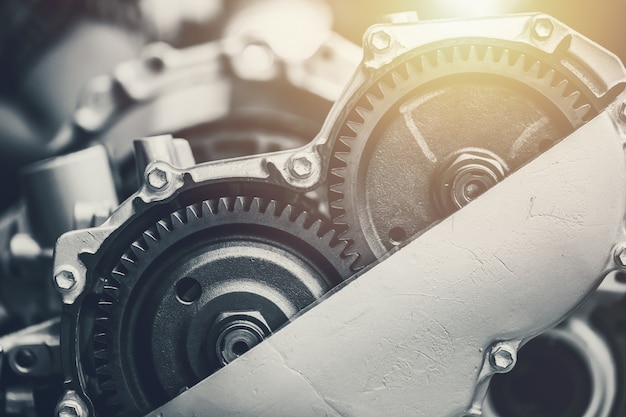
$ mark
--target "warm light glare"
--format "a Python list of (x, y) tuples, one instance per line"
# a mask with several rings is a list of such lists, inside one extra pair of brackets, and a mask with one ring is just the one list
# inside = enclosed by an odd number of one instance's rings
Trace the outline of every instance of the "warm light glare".
[(332, 22), (332, 17), (326, 5), (322, 2), (309, 0), (278, 0), (271, 3), (261, 3), (257, 6), (252, 6), (235, 17), (227, 29), (227, 36), (235, 36), (249, 38), (267, 43), (278, 57), (286, 61), (300, 61), (308, 58), (313, 55), (328, 36)]
[(519, 1), (511, 0), (506, 1), (500, 0), (439, 0), (437, 3), (437, 7), (441, 10), (441, 14), (450, 17), (465, 17), (488, 16), (499, 15), (513, 12), (519, 4)]

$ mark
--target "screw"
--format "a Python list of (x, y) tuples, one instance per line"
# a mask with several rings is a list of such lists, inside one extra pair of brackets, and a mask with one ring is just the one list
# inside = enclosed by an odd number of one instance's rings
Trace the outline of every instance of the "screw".
[(623, 246), (616, 249), (615, 254), (615, 260), (618, 265), (619, 266), (623, 268), (626, 267), (626, 247)]
[(294, 157), (291, 161), (290, 167), (290, 171), (293, 176), (299, 179), (304, 179), (310, 177), (313, 171), (313, 163), (305, 156), (297, 156), (299, 157)]
[(64, 269), (56, 273), (54, 277), (55, 284), (59, 289), (67, 291), (72, 289), (76, 284), (76, 277), (72, 271)]
[(510, 347), (506, 345), (498, 345), (491, 349), (489, 360), (495, 372), (502, 373), (508, 372), (512, 369), (515, 364), (516, 360), (516, 352)]
[(537, 39), (541, 40), (545, 40), (549, 38), (552, 34), (554, 29), (554, 25), (551, 19), (544, 17), (538, 19), (534, 22), (533, 29), (533, 34)]
[(160, 190), (164, 188), (168, 183), (168, 177), (167, 172), (159, 168), (152, 168), (147, 175), (147, 182), (150, 187), (156, 190)]
[(387, 31), (383, 30), (379, 30), (371, 34), (370, 40), (370, 44), (376, 52), (385, 52), (391, 45), (391, 35)]

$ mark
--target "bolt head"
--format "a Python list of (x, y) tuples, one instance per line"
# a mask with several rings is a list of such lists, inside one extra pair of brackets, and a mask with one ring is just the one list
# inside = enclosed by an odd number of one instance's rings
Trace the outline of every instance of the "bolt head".
[(313, 172), (313, 164), (308, 158), (304, 156), (296, 157), (291, 161), (291, 173), (297, 178), (301, 179), (308, 178)]
[(64, 269), (55, 274), (54, 279), (56, 285), (59, 289), (64, 290), (71, 290), (76, 284), (76, 277), (72, 271), (66, 270)]
[(506, 346), (496, 346), (492, 351), (490, 357), (490, 361), (495, 371), (500, 372), (507, 372), (511, 370), (515, 364), (516, 360), (515, 356), (515, 352), (510, 348)]
[(78, 409), (73, 405), (64, 405), (59, 409), (58, 413), (58, 417), (80, 417), (80, 414)]
[(554, 29), (554, 25), (551, 19), (543, 17), (538, 19), (534, 22), (533, 29), (533, 33), (534, 37), (540, 40), (545, 40), (549, 38), (552, 34)]
[(160, 190), (164, 188), (168, 183), (168, 177), (167, 172), (159, 168), (153, 168), (148, 172), (147, 177), (147, 182), (150, 187), (156, 190)]
[(370, 44), (376, 52), (383, 52), (390, 48), (392, 39), (390, 34), (384, 30), (378, 30), (371, 34), (370, 40)]

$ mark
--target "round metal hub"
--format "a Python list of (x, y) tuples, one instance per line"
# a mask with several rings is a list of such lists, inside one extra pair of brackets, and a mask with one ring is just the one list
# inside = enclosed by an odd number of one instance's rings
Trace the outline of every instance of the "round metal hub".
[(449, 214), (463, 207), (502, 180), (507, 175), (509, 170), (507, 164), (494, 153), (487, 150), (468, 148), (456, 152), (448, 158), (449, 162), (444, 168), (441, 173), (436, 175), (436, 179), (433, 183), (433, 195), (439, 211)]

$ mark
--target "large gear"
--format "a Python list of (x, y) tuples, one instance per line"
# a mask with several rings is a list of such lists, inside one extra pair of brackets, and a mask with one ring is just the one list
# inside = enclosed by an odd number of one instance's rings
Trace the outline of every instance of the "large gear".
[(96, 408), (108, 416), (128, 416), (143, 415), (172, 398), (257, 344), (330, 289), (352, 274), (351, 259), (342, 255), (343, 246), (334, 237), (335, 233), (329, 224), (292, 205), (262, 198), (239, 197), (213, 199), (188, 205), (165, 216), (134, 237), (130, 245), (102, 276), (82, 308), (82, 320), (94, 320), (85, 337), (85, 363), (82, 367), (88, 381), (87, 388)]
[(342, 236), (362, 256), (361, 261), (364, 266), (456, 209), (466, 204), (507, 175), (566, 136), (595, 115), (602, 105), (577, 77), (550, 55), (515, 44), (499, 44), (492, 41), (476, 39), (463, 44), (431, 46), (411, 53), (386, 67), (354, 96), (334, 130), (335, 143), (329, 173), (329, 195), (332, 218), (344, 232)]

